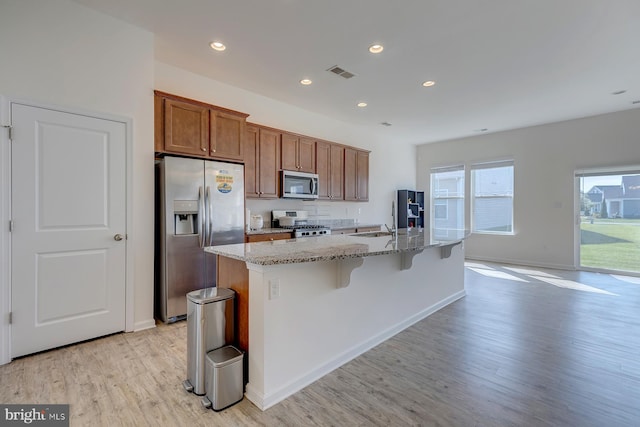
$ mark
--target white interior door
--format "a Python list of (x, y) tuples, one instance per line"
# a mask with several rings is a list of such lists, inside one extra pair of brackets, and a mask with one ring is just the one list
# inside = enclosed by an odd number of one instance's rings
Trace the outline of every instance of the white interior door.
[(12, 211), (13, 229), (11, 233), (12, 358), (124, 330), (125, 326), (126, 190), (126, 128), (125, 123), (13, 103), (11, 110), (13, 131), (12, 150)]

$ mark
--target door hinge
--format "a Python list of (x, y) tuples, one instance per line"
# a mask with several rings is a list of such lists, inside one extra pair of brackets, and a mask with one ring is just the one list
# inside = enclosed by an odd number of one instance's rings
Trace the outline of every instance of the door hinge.
[(9, 232), (12, 232), (14, 229), (14, 222), (13, 220), (9, 220)]
[(13, 140), (13, 135), (12, 126), (8, 125), (6, 125), (2, 126), (8, 130), (8, 136), (9, 140)]
[(8, 323), (11, 324), (12, 324), (12, 312), (9, 312), (8, 319)]

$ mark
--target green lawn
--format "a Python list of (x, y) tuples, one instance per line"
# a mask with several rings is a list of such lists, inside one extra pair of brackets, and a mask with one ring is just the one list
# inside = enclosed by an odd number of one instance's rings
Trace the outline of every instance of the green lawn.
[(635, 272), (640, 272), (640, 221), (636, 220), (609, 219), (605, 220), (595, 219), (594, 225), (584, 221), (581, 225), (581, 266)]

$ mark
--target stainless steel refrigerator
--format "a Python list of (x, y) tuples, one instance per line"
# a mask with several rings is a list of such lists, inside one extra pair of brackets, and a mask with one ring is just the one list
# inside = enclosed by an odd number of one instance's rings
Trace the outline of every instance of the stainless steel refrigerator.
[(244, 239), (244, 169), (242, 165), (222, 162), (166, 156), (156, 162), (156, 197), (155, 302), (156, 317), (165, 322), (171, 322), (186, 317), (187, 309), (186, 294), (191, 291), (216, 285), (216, 256), (203, 251), (206, 246), (242, 243)]

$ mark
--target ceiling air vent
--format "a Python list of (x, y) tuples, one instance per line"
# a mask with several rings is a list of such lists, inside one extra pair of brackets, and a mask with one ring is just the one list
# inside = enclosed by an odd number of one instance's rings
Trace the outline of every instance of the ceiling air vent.
[(336, 65), (332, 67), (327, 70), (346, 79), (348, 79), (354, 77), (354, 74), (347, 71), (343, 69)]
[(380, 123), (380, 124), (386, 127), (388, 127), (392, 126), (392, 124), (388, 122), (384, 122)]

